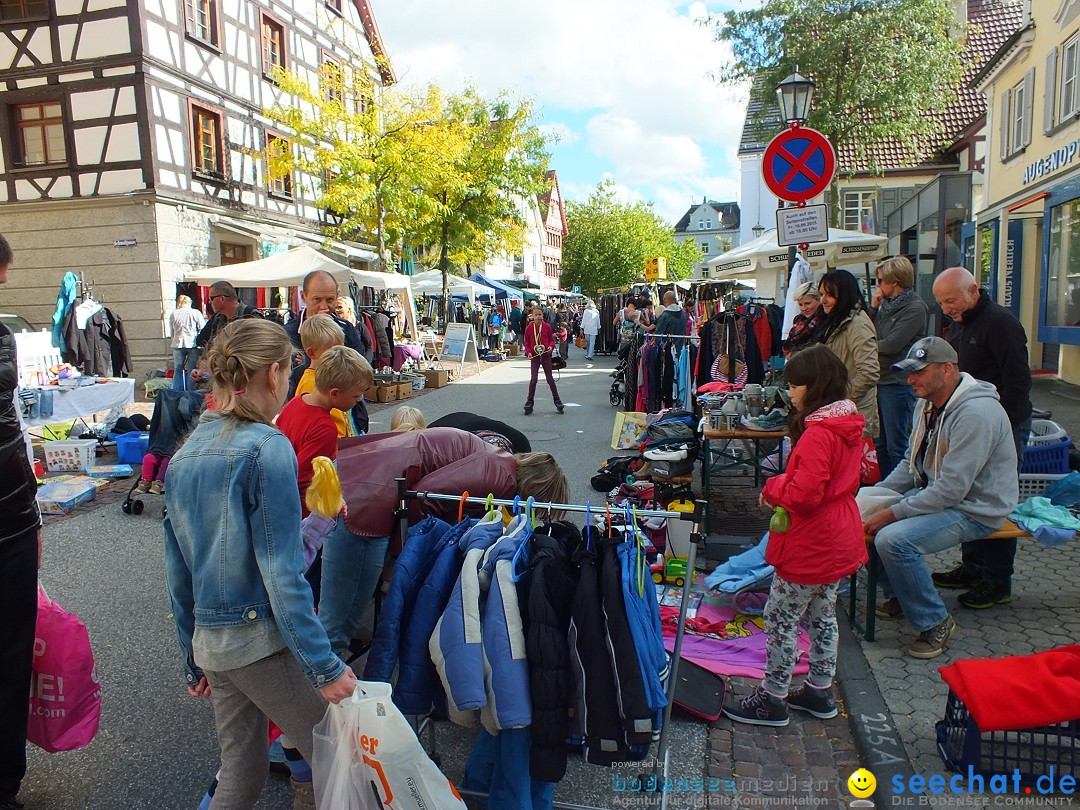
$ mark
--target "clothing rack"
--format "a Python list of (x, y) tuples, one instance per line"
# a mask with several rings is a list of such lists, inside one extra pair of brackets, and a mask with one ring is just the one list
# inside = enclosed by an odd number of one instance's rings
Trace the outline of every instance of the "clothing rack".
[[(667, 741), (675, 692), (678, 681), (678, 672), (688, 610), (691, 586), (683, 586), (675, 639), (671, 657), (667, 686), (667, 698), (653, 771), (656, 775), (661, 761), (663, 774), (666, 779), (670, 752)], [(399, 521), (402, 543), (408, 535), (408, 500), (439, 500), (488, 506), (493, 505), (524, 508), (528, 502), (519, 499), (513, 500), (408, 490), (405, 478), (399, 476), (396, 480), (398, 499), (398, 508), (393, 516)], [(700, 528), (705, 506), (705, 500), (696, 500), (693, 512), (684, 513), (671, 510), (634, 510), (638, 517), (660, 517), (694, 521), (687, 560), (687, 571), (692, 580), (695, 570), (697, 543), (701, 539)], [(568, 504), (533, 501), (532, 508), (576, 513), (605, 512), (603, 507), (593, 508), (591, 504)], [(562, 810), (603, 810), (603, 808), (553, 801), (553, 807)], [(658, 779), (655, 800), (660, 810), (666, 810), (669, 792), (662, 790), (662, 782)], [(470, 791), (470, 795), (486, 798), (483, 794)]]

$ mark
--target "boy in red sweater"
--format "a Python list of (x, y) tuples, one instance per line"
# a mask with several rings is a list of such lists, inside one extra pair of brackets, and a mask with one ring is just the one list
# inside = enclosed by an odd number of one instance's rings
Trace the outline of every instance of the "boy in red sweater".
[(320, 455), (335, 460), (339, 433), (337, 425), (331, 415), (333, 409), (346, 413), (361, 399), (365, 390), (373, 382), (373, 370), (369, 363), (355, 350), (340, 345), (327, 348), (314, 364), (314, 388), (309, 392), (296, 396), (287, 403), (277, 418), (277, 428), (288, 438), (296, 453), (298, 465), (298, 479), (303, 517), (307, 517), (309, 513), (304, 497), (313, 475), (312, 460)]

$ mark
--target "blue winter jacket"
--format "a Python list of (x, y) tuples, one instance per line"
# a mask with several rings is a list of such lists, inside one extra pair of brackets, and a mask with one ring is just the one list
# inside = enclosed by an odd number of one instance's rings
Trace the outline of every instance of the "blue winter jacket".
[(659, 730), (660, 724), (656, 718), (661, 718), (667, 699), (664, 687), (669, 671), (669, 660), (663, 644), (661, 618), (649, 567), (644, 557), (644, 549), (632, 540), (619, 544), (617, 551), (622, 570), (623, 594), (628, 621), (644, 683), (649, 707), (655, 713), (654, 730)]
[(433, 552), (433, 563), (418, 593), (400, 643), (400, 654), (397, 683), (394, 690), (394, 702), (404, 714), (422, 715), (431, 711), (438, 682), (438, 677), (428, 650), (428, 641), (449, 600), (455, 583), (460, 573), (463, 555), (463, 545), (478, 528), (476, 519), (467, 518), (446, 532)]
[[(490, 574), (481, 586), (481, 570), (487, 550), (501, 537), (522, 538), (529, 532), (526, 515), (519, 515), (513, 519), (502, 534), (478, 534), (469, 538), (464, 545), (465, 555), (460, 574), (446, 608), (430, 638), (429, 649), (448, 699), (448, 716), (456, 723), (467, 726), (475, 724), (477, 712), (489, 703), (487, 668), (490, 662), (485, 661), (482, 614), (488, 595), (487, 588), (490, 584)], [(514, 696), (505, 697), (506, 716), (519, 715)], [(525, 687), (516, 696), (519, 701), (523, 697), (528, 700), (526, 672)], [(498, 689), (503, 685), (500, 679), (493, 685)], [(502, 715), (503, 699), (498, 704)]]
[(401, 553), (398, 558), (390, 585), (379, 614), (379, 619), (369, 652), (363, 676), (367, 680), (390, 682), (397, 663), (402, 629), (407, 626), (417, 595), (434, 561), (433, 551), (440, 540), (450, 528), (449, 524), (437, 518), (429, 517), (411, 527)]

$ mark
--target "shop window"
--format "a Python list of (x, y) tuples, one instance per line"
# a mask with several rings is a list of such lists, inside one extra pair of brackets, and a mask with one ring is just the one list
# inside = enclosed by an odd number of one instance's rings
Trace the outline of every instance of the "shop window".
[(1048, 263), (1047, 285), (1045, 291), (1045, 325), (1054, 327), (1069, 326), (1080, 326), (1080, 199), (1074, 199), (1052, 208), (1050, 218), (1050, 249)]
[(66, 154), (62, 110), (60, 101), (47, 101), (38, 103), (16, 105), (14, 109), (17, 134), (18, 155), (17, 159), (20, 165), (35, 165), (62, 164), (66, 162)]
[(251, 261), (251, 249), (250, 245), (234, 243), (220, 242), (221, 256), (221, 264), (226, 265), (237, 264)]

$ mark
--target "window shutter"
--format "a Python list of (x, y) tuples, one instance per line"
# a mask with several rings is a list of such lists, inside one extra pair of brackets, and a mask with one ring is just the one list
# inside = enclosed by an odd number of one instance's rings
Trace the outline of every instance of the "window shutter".
[(1011, 89), (1007, 89), (1001, 94), (1000, 111), (999, 133), (1000, 141), (1000, 159), (1003, 161), (1007, 159), (1010, 153), (1009, 135), (1010, 131), (1010, 111)]
[(1025, 75), (1024, 82), (1024, 108), (1022, 112), (1023, 117), (1022, 126), (1022, 148), (1030, 145), (1032, 137), (1034, 97), (1033, 93), (1034, 89), (1035, 69), (1031, 68)]
[(1055, 45), (1047, 55), (1045, 85), (1043, 134), (1049, 133), (1055, 125), (1055, 113), (1057, 108), (1056, 89), (1056, 82), (1058, 66), (1058, 49)]

